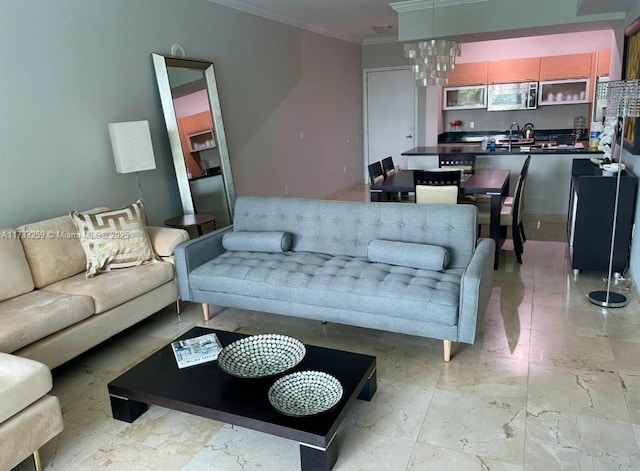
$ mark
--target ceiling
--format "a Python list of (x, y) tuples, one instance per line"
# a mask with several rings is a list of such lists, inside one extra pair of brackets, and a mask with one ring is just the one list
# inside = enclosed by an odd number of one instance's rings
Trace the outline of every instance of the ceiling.
[[(389, 0), (209, 0), (215, 3), (315, 32), (359, 44), (393, 41), (397, 39), (398, 15), (389, 4), (393, 2)], [(605, 14), (628, 11), (637, 4), (637, 0), (572, 0), (577, 2), (577, 15)], [(436, 7), (475, 2), (479, 1), (488, 2), (488, 9), (492, 0), (434, 0)], [(378, 34), (372, 28), (377, 25), (391, 25), (391, 30)]]

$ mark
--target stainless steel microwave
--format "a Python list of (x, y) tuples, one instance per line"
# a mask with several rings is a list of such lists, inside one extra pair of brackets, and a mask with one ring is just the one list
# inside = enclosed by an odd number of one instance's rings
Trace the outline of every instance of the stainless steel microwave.
[(488, 111), (518, 110), (535, 109), (537, 106), (538, 82), (526, 82), (524, 83), (496, 84), (488, 86), (488, 94), (487, 107)]

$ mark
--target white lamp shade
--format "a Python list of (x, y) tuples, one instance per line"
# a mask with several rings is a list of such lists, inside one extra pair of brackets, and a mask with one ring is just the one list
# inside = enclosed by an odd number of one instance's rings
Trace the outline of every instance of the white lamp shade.
[(128, 173), (156, 169), (148, 120), (142, 121), (126, 122), (109, 124), (109, 129), (116, 168), (117, 173)]

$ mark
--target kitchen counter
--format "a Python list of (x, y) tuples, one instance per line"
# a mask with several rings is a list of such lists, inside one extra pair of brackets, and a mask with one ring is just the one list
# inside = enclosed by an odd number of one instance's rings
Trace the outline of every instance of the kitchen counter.
[(543, 145), (543, 143), (538, 143), (530, 147), (523, 146), (524, 148), (513, 146), (511, 151), (504, 147), (497, 147), (494, 153), (487, 149), (483, 151), (480, 145), (474, 144), (442, 144), (435, 146), (423, 146), (415, 147), (402, 153), (403, 156), (412, 156), (448, 154), (502, 155), (540, 154), (570, 154), (574, 155), (587, 154), (602, 154), (602, 151), (588, 147), (588, 142), (584, 141), (579, 141), (584, 145), (581, 147), (563, 146), (553, 147), (537, 147)]

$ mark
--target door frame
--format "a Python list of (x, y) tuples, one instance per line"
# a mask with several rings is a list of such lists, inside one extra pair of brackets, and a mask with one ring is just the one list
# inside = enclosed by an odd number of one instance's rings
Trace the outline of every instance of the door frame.
[[(369, 144), (368, 102), (368, 74), (370, 73), (399, 70), (411, 70), (409, 66), (388, 66), (386, 67), (381, 67), (367, 68), (363, 69), (363, 155), (363, 181), (368, 183), (368, 172), (367, 168), (368, 164)], [(418, 87), (414, 84), (414, 145), (417, 141), (418, 107)]]

